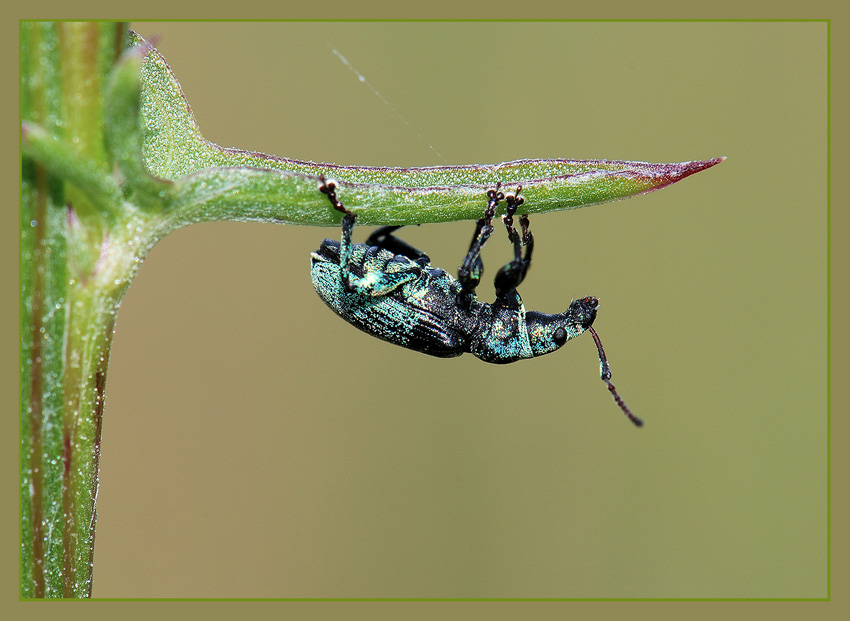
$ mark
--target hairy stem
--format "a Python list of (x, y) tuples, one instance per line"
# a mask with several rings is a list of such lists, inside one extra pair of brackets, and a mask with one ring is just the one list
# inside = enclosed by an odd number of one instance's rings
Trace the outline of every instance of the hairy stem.
[[(105, 288), (90, 276), (101, 255), (106, 208), (114, 208), (117, 194), (107, 181), (111, 164), (105, 152), (102, 119), (103, 79), (127, 42), (127, 28), (119, 23), (22, 23), (22, 115), (25, 122), (34, 123), (58, 146), (38, 159), (25, 155), (22, 161), (21, 227), (21, 511), (21, 595), (25, 597), (84, 597), (90, 594), (97, 475), (104, 382), (114, 315), (121, 292), (117, 286)], [(56, 172), (67, 169), (62, 160), (84, 162), (82, 180)], [(89, 191), (99, 185), (102, 191)]]

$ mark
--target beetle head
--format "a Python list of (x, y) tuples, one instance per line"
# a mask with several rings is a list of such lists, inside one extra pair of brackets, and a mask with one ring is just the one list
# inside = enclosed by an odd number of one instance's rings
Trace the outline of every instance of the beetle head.
[(596, 318), (599, 302), (597, 298), (591, 296), (572, 301), (569, 307), (565, 314), (568, 316), (568, 321), (576, 326), (580, 326), (582, 332), (591, 326)]

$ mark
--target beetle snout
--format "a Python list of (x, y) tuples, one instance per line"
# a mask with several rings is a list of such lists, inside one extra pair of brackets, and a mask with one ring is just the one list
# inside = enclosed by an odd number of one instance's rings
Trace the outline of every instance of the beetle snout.
[(590, 296), (572, 301), (570, 308), (570, 313), (574, 320), (586, 329), (592, 325), (596, 317), (599, 302), (597, 298)]

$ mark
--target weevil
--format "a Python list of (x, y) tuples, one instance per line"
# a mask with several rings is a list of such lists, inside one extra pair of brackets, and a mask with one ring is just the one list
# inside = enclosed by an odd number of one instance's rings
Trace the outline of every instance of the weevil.
[[(477, 221), (471, 244), (455, 278), (442, 269), (431, 265), (429, 256), (392, 234), (401, 226), (385, 226), (374, 231), (363, 244), (351, 242), (356, 215), (345, 207), (337, 196), (338, 182), (322, 178), (318, 190), (326, 195), (335, 209), (343, 213), (341, 241), (326, 239), (312, 255), (312, 283), (322, 300), (338, 315), (354, 326), (382, 340), (437, 357), (454, 357), (468, 352), (487, 362), (503, 364), (551, 353), (588, 330), (598, 349), (601, 377), (619, 407), (636, 426), (643, 425), (622, 400), (611, 381), (611, 371), (600, 338), (592, 326), (599, 304), (595, 296), (573, 300), (564, 313), (549, 314), (526, 310), (517, 289), (529, 271), (534, 245), (527, 214), (519, 216), (520, 232), (515, 228), (513, 217), (524, 202), (520, 187), (513, 193), (502, 193), (500, 184), (486, 192), (487, 202), (483, 217)], [(515, 258), (499, 270), (495, 278), (496, 300), (491, 304), (477, 300), (475, 292), (484, 270), (480, 252), (494, 231), (493, 219), (502, 200), (506, 204), (503, 220)]]

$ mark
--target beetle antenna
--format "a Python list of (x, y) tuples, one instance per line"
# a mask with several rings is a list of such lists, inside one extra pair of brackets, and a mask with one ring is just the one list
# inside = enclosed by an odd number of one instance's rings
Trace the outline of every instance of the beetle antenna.
[(611, 381), (611, 370), (600, 339), (593, 327), (589, 326), (588, 328), (596, 344), (599, 355), (601, 370), (601, 379), (605, 382), (615, 401), (620, 408), (631, 421), (638, 427), (643, 426), (643, 421), (632, 413), (619, 395)]

